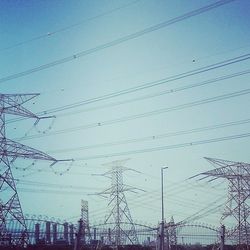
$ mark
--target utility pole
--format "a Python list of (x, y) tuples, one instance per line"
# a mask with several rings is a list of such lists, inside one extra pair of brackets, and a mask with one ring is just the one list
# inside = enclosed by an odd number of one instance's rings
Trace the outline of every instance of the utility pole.
[(164, 178), (163, 171), (169, 167), (167, 167), (166, 166), (161, 168), (161, 222), (160, 239), (160, 250), (164, 250), (164, 229), (165, 225), (164, 220)]
[[(0, 236), (1, 234), (0, 245), (13, 245), (24, 246), (28, 244), (28, 232), (16, 186), (12, 171), (12, 164), (17, 158), (32, 159), (51, 161), (54, 164), (59, 161), (45, 153), (6, 138), (6, 128), (5, 115), (7, 114), (16, 115), (28, 118), (33, 118), (37, 120), (37, 122), (41, 119), (49, 117), (39, 117), (22, 106), (22, 105), (40, 94), (0, 94), (0, 190), (1, 194), (0, 207)], [(10, 232), (8, 226), (9, 221), (15, 221), (16, 225), (16, 229), (15, 232)]]
[(225, 238), (225, 226), (223, 225), (221, 226), (220, 237), (220, 250), (224, 250)]

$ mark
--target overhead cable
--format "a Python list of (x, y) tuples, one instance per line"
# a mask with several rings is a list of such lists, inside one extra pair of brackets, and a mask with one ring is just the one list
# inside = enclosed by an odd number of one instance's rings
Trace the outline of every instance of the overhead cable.
[(97, 15), (87, 18), (78, 22), (61, 28), (56, 30), (39, 35), (26, 40), (21, 41), (15, 44), (0, 49), (0, 53), (2, 51), (11, 49), (29, 43), (46, 38), (50, 37), (59, 33), (64, 32), (73, 28), (77, 27), (86, 23), (90, 21), (92, 21), (96, 19), (110, 14), (120, 10), (124, 8), (128, 7), (138, 2), (140, 0), (137, 0), (130, 2), (120, 6), (101, 13)]
[(187, 130), (183, 130), (174, 132), (168, 132), (168, 133), (149, 136), (139, 138), (123, 140), (98, 144), (95, 144), (87, 146), (68, 148), (49, 151), (47, 152), (49, 153), (62, 153), (76, 151), (90, 149), (95, 148), (108, 147), (126, 144), (141, 142), (149, 141), (167, 138), (169, 137), (183, 135), (200, 132), (223, 128), (231, 126), (233, 126), (250, 123), (250, 119), (245, 119), (243, 120), (235, 121), (224, 123), (196, 128), (191, 129)]
[(180, 110), (188, 108), (214, 102), (223, 100), (231, 98), (245, 95), (250, 94), (250, 89), (245, 89), (243, 90), (213, 97), (200, 100), (174, 106), (155, 110), (138, 114), (135, 115), (125, 116), (119, 118), (88, 124), (70, 128), (59, 130), (45, 134), (40, 134), (27, 136), (20, 138), (16, 138), (16, 140), (25, 140), (43, 137), (46, 136), (56, 135), (64, 133), (68, 133), (91, 128), (109, 125), (117, 123), (125, 122), (141, 118), (157, 115), (164, 113)]
[(226, 75), (215, 78), (209, 79), (201, 82), (185, 85), (186, 86), (177, 87), (158, 92), (152, 93), (145, 95), (124, 100), (122, 101), (113, 102), (106, 104), (101, 105), (88, 108), (81, 110), (64, 113), (58, 115), (55, 117), (60, 117), (77, 114), (90, 111), (102, 109), (113, 107), (125, 104), (144, 100), (168, 94), (171, 94), (187, 90), (194, 88), (203, 86), (208, 85), (213, 83), (217, 83), (222, 81), (225, 80), (244, 75), (250, 73), (250, 70), (246, 70), (244, 71), (238, 72), (231, 74)]
[[(105, 95), (92, 98), (82, 101), (74, 103), (43, 111), (38, 113), (37, 115), (41, 115), (64, 111), (70, 109), (76, 108), (80, 106), (86, 105), (105, 100), (128, 94), (149, 88), (157, 86), (174, 81), (179, 80), (184, 78), (202, 73), (223, 67), (250, 59), (250, 54), (246, 54), (232, 58), (216, 63), (209, 65), (193, 70), (185, 72), (172, 76), (151, 82), (143, 84), (130, 88), (111, 93)], [(197, 87), (211, 83), (220, 81), (247, 74), (249, 74), (250, 69), (242, 71), (227, 75), (207, 80), (196, 84), (192, 84), (182, 87), (171, 89), (161, 93), (161, 92), (154, 94), (157, 96), (162, 94), (166, 94), (183, 90), (197, 86)], [(103, 105), (103, 107), (109, 107), (109, 105), (120, 105), (131, 101), (135, 101), (137, 99), (131, 99), (111, 104)], [(6, 123), (10, 123), (25, 119), (26, 118), (15, 118), (7, 121)], [(154, 97), (154, 96), (147, 95), (147, 96), (138, 97), (138, 100), (149, 98)]]
[(69, 62), (81, 57), (94, 53), (98, 51), (118, 45), (128, 41), (139, 37), (152, 32), (173, 24), (184, 20), (201, 14), (210, 10), (214, 9), (231, 2), (235, 0), (221, 0), (214, 3), (205, 6), (200, 8), (186, 13), (182, 15), (166, 21), (139, 31), (122, 37), (107, 43), (97, 46), (93, 48), (76, 53), (70, 56), (65, 57), (45, 64), (11, 75), (1, 78), (0, 79), (0, 83), (1, 83), (29, 75), (33, 73), (53, 67), (62, 64)]
[(228, 136), (220, 137), (209, 139), (194, 141), (177, 144), (162, 146), (151, 148), (142, 149), (126, 151), (122, 152), (107, 154), (94, 155), (90, 156), (76, 158), (73, 160), (78, 161), (83, 161), (90, 160), (107, 158), (119, 156), (131, 155), (145, 153), (160, 151), (165, 150), (175, 149), (179, 148), (195, 146), (205, 144), (218, 142), (232, 140), (237, 139), (246, 138), (250, 136), (250, 133), (245, 133), (241, 134), (231, 135)]

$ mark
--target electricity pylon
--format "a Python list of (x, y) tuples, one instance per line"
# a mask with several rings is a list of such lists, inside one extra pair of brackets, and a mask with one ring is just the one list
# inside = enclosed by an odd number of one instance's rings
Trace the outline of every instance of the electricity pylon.
[[(83, 245), (86, 245), (86, 243), (91, 243), (91, 237), (89, 223), (88, 203), (88, 201), (82, 200), (81, 200), (81, 217), (79, 221), (78, 222), (78, 228), (75, 241), (74, 250), (78, 250), (82, 249)], [(88, 236), (88, 241), (86, 240), (86, 236)]]
[[(11, 168), (12, 164), (17, 158), (32, 159), (45, 160), (52, 161), (52, 163), (57, 163), (56, 159), (42, 152), (35, 149), (11, 140), (6, 138), (5, 115), (7, 114), (16, 115), (28, 118), (34, 118), (38, 121), (44, 117), (39, 117), (22, 106), (23, 104), (39, 95), (40, 94), (0, 94), (0, 190), (1, 194), (0, 205), (0, 244), (11, 245), (26, 245), (28, 242), (28, 232), (16, 187)], [(11, 232), (8, 227), (8, 222), (15, 220), (16, 226), (15, 232)]]
[(172, 216), (169, 222), (168, 224), (167, 222), (167, 226), (168, 236), (169, 238), (167, 242), (169, 243), (170, 249), (172, 249), (176, 248), (177, 243), (177, 239), (176, 224), (175, 224), (173, 216)]
[[(83, 236), (82, 234), (83, 239), (82, 239), (84, 244), (86, 244), (86, 242), (90, 243), (91, 239), (90, 229), (89, 224), (89, 214), (88, 205), (88, 201), (82, 200), (81, 201), (81, 217), (83, 225)], [(88, 237), (88, 241), (87, 239)]]
[(210, 158), (204, 158), (212, 164), (218, 168), (202, 173), (200, 174), (206, 176), (202, 179), (209, 177), (211, 177), (211, 181), (216, 179), (221, 178), (227, 179), (229, 184), (228, 189), (228, 200), (227, 200), (224, 212), (221, 218), (222, 223), (226, 218), (230, 218), (236, 221), (236, 226), (229, 233), (230, 238), (238, 245), (244, 245), (249, 246), (250, 242), (250, 203), (250, 164), (241, 162), (236, 162), (218, 159)]
[(109, 165), (112, 169), (101, 175), (107, 177), (111, 179), (111, 185), (108, 189), (98, 194), (103, 195), (109, 195), (109, 201), (108, 205), (110, 213), (106, 217), (104, 222), (105, 224), (114, 225), (109, 234), (109, 244), (114, 244), (116, 247), (121, 245), (132, 244), (138, 244), (138, 239), (135, 228), (126, 199), (125, 194), (126, 191), (134, 191), (136, 188), (123, 184), (123, 172), (129, 170), (135, 170), (127, 168), (122, 165), (128, 160), (121, 160), (119, 161), (114, 161), (104, 165)]

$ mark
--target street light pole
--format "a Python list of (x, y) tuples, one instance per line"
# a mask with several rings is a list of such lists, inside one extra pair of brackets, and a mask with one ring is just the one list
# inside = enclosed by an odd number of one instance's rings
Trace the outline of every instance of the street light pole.
[(163, 182), (164, 184), (163, 175), (163, 171), (169, 167), (162, 167), (161, 170), (161, 213), (162, 211), (161, 225), (160, 242), (160, 250), (164, 250), (164, 202), (163, 195), (164, 197), (163, 190), (164, 190), (163, 187), (164, 187)]

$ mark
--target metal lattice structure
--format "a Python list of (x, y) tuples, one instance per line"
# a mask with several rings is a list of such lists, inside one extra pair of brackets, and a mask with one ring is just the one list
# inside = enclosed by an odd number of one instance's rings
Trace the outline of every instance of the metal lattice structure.
[(174, 221), (174, 220), (173, 216), (172, 216), (169, 223), (167, 223), (167, 228), (168, 234), (167, 232), (168, 237), (168, 241), (167, 241), (169, 246), (176, 246), (177, 244), (177, 234), (176, 229), (177, 227)]
[[(0, 94), (0, 190), (1, 194), (0, 207), (0, 245), (24, 245), (28, 243), (28, 233), (26, 224), (17, 191), (11, 168), (13, 162), (18, 158), (45, 160), (51, 161), (55, 163), (57, 160), (50, 156), (42, 152), (35, 149), (11, 140), (6, 138), (6, 130), (5, 115), (7, 114), (16, 115), (28, 118), (35, 118), (38, 122), (41, 117), (36, 116), (36, 115), (22, 106), (23, 104), (39, 95), (40, 94)], [(11, 232), (8, 227), (8, 222), (14, 220), (16, 224), (15, 232)]]
[(227, 200), (224, 212), (221, 218), (222, 223), (227, 219), (233, 219), (236, 225), (232, 230), (228, 231), (229, 235), (228, 235), (235, 244), (239, 245), (243, 245), (250, 246), (250, 223), (249, 219), (250, 211), (250, 164), (241, 162), (236, 162), (218, 159), (210, 158), (204, 158), (207, 160), (217, 168), (200, 174), (205, 176), (204, 178), (210, 178), (211, 181), (215, 180), (219, 178), (223, 178), (227, 180), (229, 184), (228, 189), (228, 200)]
[[(108, 207), (110, 212), (105, 219), (105, 224), (109, 223), (113, 223), (113, 228), (110, 228), (108, 239), (107, 239), (110, 245), (117, 245), (115, 246), (130, 244), (138, 244), (138, 239), (135, 228), (126, 199), (125, 194), (126, 191), (131, 191), (136, 189), (123, 183), (123, 172), (129, 170), (133, 170), (123, 166), (127, 160), (120, 161), (115, 161), (105, 165), (109, 165), (112, 169), (102, 175), (111, 179), (111, 187), (110, 187), (100, 194), (103, 195), (109, 195), (109, 200)], [(129, 229), (124, 230), (122, 225), (126, 222), (129, 226), (130, 224)]]
[(89, 214), (88, 205), (88, 201), (82, 200), (81, 201), (81, 217), (83, 225), (83, 230), (82, 234), (83, 232), (82, 238), (84, 239), (82, 239), (84, 244), (89, 243), (91, 240), (91, 236), (89, 224)]

